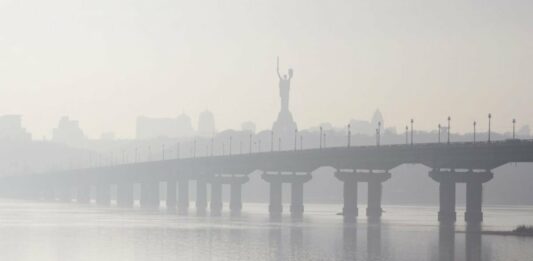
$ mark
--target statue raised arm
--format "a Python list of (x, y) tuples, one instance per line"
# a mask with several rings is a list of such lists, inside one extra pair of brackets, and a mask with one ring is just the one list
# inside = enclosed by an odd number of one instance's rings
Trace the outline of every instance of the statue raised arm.
[(277, 73), (280, 80), (282, 79), (282, 78), (279, 71), (279, 55), (277, 58)]

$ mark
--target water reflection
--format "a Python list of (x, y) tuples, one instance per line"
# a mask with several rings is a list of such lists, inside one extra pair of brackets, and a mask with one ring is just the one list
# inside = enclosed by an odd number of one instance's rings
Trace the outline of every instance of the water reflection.
[(368, 224), (367, 233), (367, 252), (368, 260), (381, 260), (381, 222), (374, 222)]
[(465, 253), (467, 261), (482, 261), (482, 244), (481, 224), (469, 224), (466, 226), (465, 241)]
[(451, 223), (442, 223), (439, 225), (438, 240), (438, 261), (453, 261), (455, 257), (455, 224)]
[(409, 224), (388, 220), (368, 224), (364, 218), (355, 223), (342, 223), (342, 219), (336, 216), (308, 217), (296, 222), (287, 215), (278, 221), (269, 220), (267, 215), (252, 215), (245, 213), (240, 217), (233, 217), (228, 213), (220, 217), (197, 217), (193, 214), (184, 217), (174, 214), (134, 211), (114, 211), (91, 208), (82, 208), (75, 210), (71, 207), (53, 205), (43, 210), (31, 205), (23, 208), (5, 206), (0, 209), (0, 235), (5, 240), (0, 240), (0, 260), (67, 260), (71, 261), (86, 260), (293, 260), (349, 260), (402, 261), (449, 260), (486, 261), (489, 257), (495, 260), (527, 260), (533, 254), (532, 239), (481, 235), (479, 225), (464, 225)]
[(342, 260), (354, 260), (356, 259), (357, 247), (357, 225), (354, 223), (345, 223), (343, 229), (342, 233), (343, 237), (342, 238), (343, 242), (342, 247), (343, 245), (343, 251)]

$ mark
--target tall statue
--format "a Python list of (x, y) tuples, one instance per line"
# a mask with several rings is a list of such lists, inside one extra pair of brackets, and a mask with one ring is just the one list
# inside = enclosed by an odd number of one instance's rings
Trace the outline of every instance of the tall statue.
[(279, 89), (281, 101), (281, 109), (278, 115), (277, 119), (273, 124), (272, 133), (276, 137), (272, 139), (276, 141), (279, 147), (279, 148), (288, 149), (293, 147), (296, 142), (297, 125), (293, 118), (291, 113), (289, 109), (289, 96), (291, 84), (291, 80), (293, 76), (293, 70), (291, 69), (288, 70), (288, 75), (281, 75), (279, 68), (279, 56), (277, 62), (277, 72), (279, 79)]
[(290, 83), (293, 76), (293, 71), (292, 69), (288, 69), (288, 77), (285, 75), (281, 76), (279, 69), (279, 56), (277, 59), (277, 72), (279, 79), (279, 84), (281, 103), (281, 113), (285, 113), (289, 111), (289, 101)]

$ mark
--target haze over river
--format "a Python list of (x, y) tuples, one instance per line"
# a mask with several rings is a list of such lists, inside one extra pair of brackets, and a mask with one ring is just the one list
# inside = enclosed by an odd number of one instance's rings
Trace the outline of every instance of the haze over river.
[[(439, 226), (436, 216), (439, 209), (433, 206), (384, 206), (385, 213), (380, 223), (368, 224), (364, 215), (366, 206), (359, 205), (360, 217), (356, 224), (346, 224), (337, 214), (343, 207), (339, 205), (307, 204), (303, 220), (296, 221), (287, 216), (280, 221), (269, 220), (267, 204), (247, 203), (241, 216), (232, 218), (227, 212), (221, 217), (197, 217), (192, 209), (187, 217), (169, 213), (164, 210), (148, 212), (138, 209), (126, 210), (69, 204), (1, 200), (0, 205), (0, 260), (63, 260), (67, 261), (100, 260), (289, 260), (401, 260), (409, 261), (424, 260), (533, 260), (533, 238), (466, 233), (452, 233), (453, 229), (464, 232), (467, 228), (462, 220), (464, 209), (458, 208), (458, 221), (454, 228)], [(533, 224), (533, 207), (511, 206), (484, 206), (485, 220), (482, 226), (483, 230), (512, 230), (517, 224)]]

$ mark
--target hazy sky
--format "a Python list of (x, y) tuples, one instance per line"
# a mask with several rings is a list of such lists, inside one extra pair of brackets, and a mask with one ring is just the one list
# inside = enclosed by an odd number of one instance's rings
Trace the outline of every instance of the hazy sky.
[(192, 116), (194, 125), (199, 113), (207, 108), (215, 113), (217, 129), (238, 128), (243, 121), (254, 120), (260, 129), (270, 128), (279, 110), (278, 80), (275, 71), (276, 56), (280, 55), (282, 71), (291, 66), (295, 72), (291, 93), (291, 110), (301, 129), (326, 121), (336, 125), (345, 125), (350, 118), (369, 119), (376, 108), (381, 108), (387, 125), (403, 126), (413, 116), (417, 128), (431, 129), (451, 115), (454, 130), (469, 131), (473, 120), (477, 119), (481, 130), (488, 112), (494, 113), (494, 124), (497, 131), (510, 130), (513, 116), (522, 124), (533, 124), (533, 1), (517, 1), (326, 1), (322, 0), (262, 1), (92, 0), (0, 0), (0, 114), (22, 114), (24, 126), (37, 137), (49, 136), (63, 114), (77, 119), (88, 136), (97, 137), (103, 132), (112, 131), (123, 137), (134, 137), (136, 115), (172, 117), (184, 112)]

